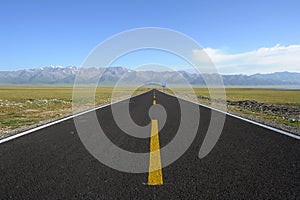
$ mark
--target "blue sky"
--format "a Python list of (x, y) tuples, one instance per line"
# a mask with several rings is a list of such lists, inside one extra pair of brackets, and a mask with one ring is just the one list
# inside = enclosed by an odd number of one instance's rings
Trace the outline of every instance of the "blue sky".
[[(221, 1), (212, 0), (208, 1), (196, 0), (181, 1), (167, 0), (135, 0), (85, 1), (25, 0), (2, 0), (0, 10), (0, 70), (12, 70), (41, 67), (52, 65), (67, 66), (71, 65), (80, 66), (93, 48), (106, 39), (120, 32), (135, 28), (146, 27), (160, 27), (172, 29), (183, 33), (195, 39), (202, 47), (206, 49), (221, 73), (229, 74), (236, 73), (244, 73), (249, 74), (258, 72), (265, 73), (276, 71), (300, 71), (299, 59), (300, 55), (300, 1), (281, 0), (283, 1), (270, 0), (260, 1), (256, 0), (246, 1)], [(128, 59), (124, 59), (124, 67), (131, 67), (135, 64)], [(170, 64), (175, 65), (177, 61), (170, 59)], [(178, 60), (178, 65), (184, 64)]]

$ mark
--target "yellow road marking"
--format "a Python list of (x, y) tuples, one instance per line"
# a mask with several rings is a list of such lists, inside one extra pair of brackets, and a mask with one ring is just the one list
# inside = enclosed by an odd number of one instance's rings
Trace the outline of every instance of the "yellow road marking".
[(160, 150), (159, 138), (158, 131), (158, 121), (156, 120), (152, 120), (150, 145), (150, 155), (149, 168), (148, 181), (148, 185), (161, 185), (163, 184), (162, 171), (161, 163)]
[(153, 105), (156, 105), (156, 100), (154, 99), (153, 101)]

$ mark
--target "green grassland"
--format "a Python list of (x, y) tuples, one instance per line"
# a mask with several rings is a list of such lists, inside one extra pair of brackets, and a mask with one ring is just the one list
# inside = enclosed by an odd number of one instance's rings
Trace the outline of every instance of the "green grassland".
[[(271, 89), (249, 88), (226, 88), (226, 99), (232, 101), (254, 100), (259, 102), (263, 102), (281, 105), (284, 104), (292, 105), (296, 105), (300, 106), (300, 90), (293, 90)], [(209, 93), (207, 88), (194, 88), (196, 95), (200, 95), (209, 97)]]
[[(63, 117), (64, 116), (72, 114), (72, 103), (73, 87), (67, 86), (0, 86), (0, 136), (7, 132), (20, 128), (33, 126)], [(263, 102), (280, 105), (290, 105), (300, 107), (300, 90), (284, 90), (245, 88), (226, 88), (226, 99), (232, 101), (251, 100), (255, 100), (259, 102)], [(82, 101), (78, 107), (78, 111), (84, 110), (96, 105), (102, 105), (110, 102), (113, 89), (112, 87), (97, 87), (95, 95), (95, 101), (88, 100), (89, 87), (83, 87), (78, 89), (80, 98)], [(244, 114), (257, 116), (267, 119), (275, 120), (276, 122), (290, 125), (300, 127), (300, 123), (287, 121), (280, 116), (269, 115), (263, 114), (258, 111), (241, 109), (237, 107), (229, 107), (229, 110), (240, 112)], [(118, 89), (116, 98), (123, 98), (129, 95), (133, 88), (124, 87)], [(210, 97), (209, 92), (207, 88), (194, 88), (195, 94)], [(142, 87), (135, 90), (134, 94), (141, 93), (151, 89), (151, 87)], [(183, 88), (176, 88), (177, 91), (184, 93), (185, 89)], [(205, 101), (203, 102), (208, 104), (211, 102)]]
[[(237, 101), (254, 100), (260, 102), (278, 105), (278, 106), (283, 105), (293, 106), (300, 109), (300, 90), (265, 89), (253, 88), (226, 88), (226, 99), (232, 101)], [(261, 118), (268, 120), (274, 121), (279, 124), (283, 124), (295, 127), (300, 128), (300, 121), (293, 121), (285, 119), (286, 116), (269, 113), (263, 113), (259, 110), (255, 109), (247, 109), (236, 106), (228, 106), (227, 109), (236, 113), (240, 113)], [(209, 93), (207, 88), (196, 88), (194, 90), (196, 95), (199, 95), (209, 97)], [(203, 103), (210, 104), (210, 102), (203, 100), (198, 99)]]
[[(65, 86), (0, 86), (0, 133), (8, 132), (12, 130), (28, 126), (32, 126), (60, 118), (64, 116), (72, 114), (72, 101), (73, 87)], [(89, 93), (89, 87), (83, 87), (78, 89), (79, 93), (79, 97), (83, 100), (77, 110), (78, 112), (87, 109), (96, 105), (101, 105), (109, 103), (112, 97), (111, 96), (113, 89), (112, 87), (97, 87), (95, 95), (95, 100), (91, 102), (91, 100), (87, 97)], [(117, 92), (115, 92), (117, 98), (123, 98), (129, 95), (133, 88), (119, 88)], [(142, 87), (135, 90), (133, 94), (137, 94), (151, 89)]]
[[(252, 88), (225, 88), (226, 96), (226, 100), (234, 101), (255, 100), (255, 101), (268, 103), (280, 105), (293, 105), (300, 106), (300, 90), (294, 90), (274, 89)], [(210, 97), (209, 91), (207, 88), (199, 87), (194, 87), (193, 89), (195, 95), (200, 96)], [(163, 91), (173, 94), (176, 92), (177, 94), (181, 94), (188, 97), (189, 91), (184, 88), (174, 87), (174, 92), (169, 89), (166, 89)], [(215, 96), (220, 96), (221, 90), (212, 88), (210, 92), (214, 92)]]
[[(235, 101), (239, 101), (254, 100), (258, 102), (272, 104), (280, 106), (285, 105), (289, 106), (293, 106), (299, 110), (300, 108), (300, 90), (286, 90), (282, 89), (252, 88), (225, 88), (226, 94), (226, 100), (237, 102)], [(283, 124), (298, 128), (300, 128), (300, 121), (295, 121), (287, 120), (284, 115), (272, 114), (271, 112), (266, 114), (256, 109), (247, 109), (237, 106), (227, 106), (228, 110), (238, 114), (246, 115), (247, 116), (258, 117), (264, 119), (273, 121), (279, 124)], [(193, 89), (195, 95), (198, 96), (210, 97), (209, 90), (206, 88), (202, 88), (198, 87)], [(189, 92), (184, 88), (178, 88), (174, 87), (177, 94), (182, 94), (182, 97), (186, 97), (189, 98)], [(218, 88), (212, 88), (210, 92), (214, 92), (216, 97), (223, 95), (219, 95), (220, 91)], [(198, 97), (198, 101), (204, 104), (210, 105), (211, 101), (199, 98)], [(166, 92), (174, 94), (175, 93), (169, 90), (170, 89), (165, 89)]]

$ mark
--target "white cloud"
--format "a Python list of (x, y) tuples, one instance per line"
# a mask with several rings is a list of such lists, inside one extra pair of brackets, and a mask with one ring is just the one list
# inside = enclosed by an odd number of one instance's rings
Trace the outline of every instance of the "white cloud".
[[(225, 74), (236, 74), (240, 73), (242, 74), (265, 73), (269, 73), (279, 71), (285, 71), (300, 72), (300, 45), (295, 45), (283, 46), (278, 44), (273, 47), (265, 48), (267, 47), (257, 49), (257, 50), (242, 53), (234, 54), (230, 54), (223, 51), (219, 49), (207, 48), (203, 49), (208, 55), (211, 59), (217, 68), (220, 73)], [(201, 60), (203, 57), (203, 51), (195, 50), (193, 52), (195, 60)]]

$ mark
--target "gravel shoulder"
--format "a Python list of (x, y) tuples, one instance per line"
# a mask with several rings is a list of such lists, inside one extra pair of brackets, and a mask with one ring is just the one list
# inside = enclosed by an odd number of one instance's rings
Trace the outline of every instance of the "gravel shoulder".
[(227, 105), (227, 112), (247, 119), (276, 128), (282, 130), (298, 135), (300, 135), (300, 106), (290, 105), (279, 105), (261, 102), (256, 101), (252, 100), (238, 101), (234, 101), (214, 99), (204, 96), (198, 96), (198, 101), (204, 104), (211, 106), (211, 102), (218, 103)]

